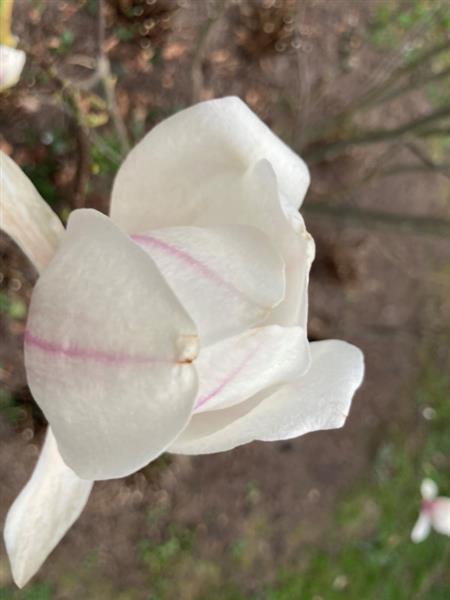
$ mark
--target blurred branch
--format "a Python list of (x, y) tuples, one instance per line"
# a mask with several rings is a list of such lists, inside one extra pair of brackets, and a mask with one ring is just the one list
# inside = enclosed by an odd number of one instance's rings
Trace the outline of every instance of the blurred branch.
[(450, 221), (444, 219), (429, 217), (423, 217), (394, 213), (390, 213), (361, 209), (353, 206), (337, 205), (331, 202), (314, 202), (302, 206), (302, 213), (311, 216), (318, 216), (327, 217), (333, 220), (378, 231), (391, 231), (395, 233), (408, 233), (441, 237), (450, 238)]
[(372, 108), (378, 105), (394, 99), (413, 90), (420, 86), (442, 79), (450, 75), (450, 68), (443, 69), (437, 73), (430, 73), (424, 76), (408, 82), (403, 85), (397, 83), (408, 75), (415, 75), (420, 67), (439, 54), (450, 49), (450, 38), (425, 51), (412, 61), (396, 69), (382, 82), (374, 86), (356, 100), (345, 107), (336, 114), (321, 121), (320, 127), (306, 132), (310, 144), (331, 135), (335, 131), (353, 118), (355, 114)]
[(448, 164), (433, 164), (433, 166), (428, 166), (424, 164), (401, 164), (395, 165), (385, 170), (380, 173), (381, 176), (393, 176), (401, 174), (418, 172), (422, 171), (427, 172), (431, 171), (442, 175), (450, 179), (450, 163)]
[(450, 75), (450, 67), (449, 67), (436, 73), (431, 73), (426, 76), (421, 78), (419, 77), (411, 81), (405, 85), (392, 90), (386, 94), (383, 94), (376, 99), (375, 103), (367, 105), (363, 108), (368, 108), (377, 105), (385, 103), (411, 91), (418, 88), (440, 80)]
[(361, 97), (352, 105), (345, 110), (346, 114), (369, 108), (378, 103), (380, 96), (383, 97), (388, 89), (393, 86), (395, 87), (400, 78), (411, 73), (416, 73), (419, 67), (428, 62), (437, 55), (445, 51), (450, 49), (450, 39), (444, 42), (436, 45), (424, 52), (411, 62), (405, 64), (396, 70), (378, 86), (374, 87)]
[(388, 129), (381, 129), (361, 132), (357, 135), (325, 144), (309, 151), (303, 153), (308, 162), (317, 162), (325, 158), (335, 154), (351, 146), (373, 144), (393, 140), (397, 140), (407, 135), (415, 133), (419, 136), (423, 135), (427, 130), (420, 131), (428, 124), (450, 117), (450, 105), (446, 105), (433, 111), (427, 115), (408, 122), (396, 128)]
[(110, 62), (104, 50), (105, 25), (104, 10), (104, 0), (98, 0), (98, 48), (97, 67), (96, 72), (102, 84), (105, 94), (109, 113), (111, 115), (116, 132), (119, 139), (123, 154), (127, 154), (131, 148), (127, 130), (124, 122), (120, 114), (117, 104), (115, 90), (115, 80), (112, 74), (111, 69)]
[(83, 207), (85, 203), (85, 195), (90, 173), (89, 131), (80, 102), (80, 93), (76, 86), (71, 82), (60, 75), (55, 67), (47, 60), (37, 55), (31, 47), (21, 42), (20, 46), (26, 53), (41, 69), (53, 83), (60, 94), (67, 109), (65, 112), (71, 119), (75, 134), (77, 147), (77, 163), (76, 172), (74, 180), (74, 207), (79, 208)]
[(450, 164), (441, 164), (434, 162), (430, 156), (426, 152), (426, 151), (417, 144), (411, 141), (410, 141), (405, 144), (408, 149), (415, 157), (419, 159), (424, 167), (430, 170), (438, 172), (450, 178)]
[(212, 16), (208, 16), (207, 20), (200, 32), (197, 47), (193, 59), (191, 69), (192, 93), (192, 102), (195, 103), (201, 100), (201, 93), (204, 86), (203, 65), (207, 49), (226, 11), (228, 5), (227, 0), (222, 0), (222, 5), (220, 9), (218, 9), (216, 14)]

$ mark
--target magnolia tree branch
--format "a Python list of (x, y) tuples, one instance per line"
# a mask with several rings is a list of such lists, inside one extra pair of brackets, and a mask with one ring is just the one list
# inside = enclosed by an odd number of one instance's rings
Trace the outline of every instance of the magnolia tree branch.
[(20, 46), (26, 53), (41, 69), (50, 79), (60, 94), (65, 108), (64, 113), (69, 116), (75, 133), (77, 149), (77, 167), (74, 181), (73, 202), (74, 208), (80, 208), (84, 206), (87, 185), (90, 173), (89, 130), (83, 110), (80, 103), (80, 92), (74, 84), (60, 75), (55, 67), (47, 60), (37, 55), (30, 47), (21, 41)]
[(121, 145), (122, 153), (125, 154), (131, 149), (128, 133), (124, 122), (121, 116), (117, 105), (115, 89), (115, 80), (112, 74), (111, 69), (110, 62), (104, 50), (105, 25), (104, 8), (104, 0), (98, 0), (98, 48), (97, 67), (96, 71), (104, 89), (108, 110), (110, 114), (118, 137)]
[(203, 62), (209, 45), (220, 24), (228, 6), (227, 0), (222, 0), (221, 7), (217, 9), (216, 14), (208, 17), (206, 22), (200, 32), (197, 47), (193, 59), (191, 69), (192, 93), (192, 102), (195, 103), (201, 101), (201, 93), (204, 86), (203, 67)]
[(374, 86), (356, 100), (345, 107), (338, 113), (323, 120), (318, 128), (306, 129), (306, 135), (310, 145), (329, 136), (353, 118), (355, 114), (365, 111), (392, 100), (424, 85), (444, 79), (450, 75), (450, 68), (445, 68), (434, 74), (431, 69), (422, 75), (403, 84), (399, 84), (406, 76), (415, 77), (419, 68), (428, 64), (431, 59), (444, 52), (450, 50), (450, 38), (421, 53), (416, 59), (403, 65), (396, 69), (383, 81)]
[(360, 132), (355, 136), (335, 141), (319, 147), (304, 151), (303, 153), (307, 161), (314, 163), (326, 158), (333, 156), (351, 146), (366, 145), (394, 140), (398, 140), (405, 136), (409, 136), (413, 133), (420, 137), (422, 133), (428, 131), (425, 126), (450, 117), (450, 105), (446, 105), (433, 111), (427, 115), (408, 122), (396, 128), (365, 131)]
[(354, 226), (367, 228), (372, 230), (385, 231), (390, 231), (397, 233), (428, 235), (450, 239), (450, 220), (431, 217), (422, 217), (402, 214), (368, 210), (346, 205), (314, 201), (306, 204), (302, 207), (302, 214), (309, 216), (318, 216), (331, 219), (336, 222), (340, 222)]

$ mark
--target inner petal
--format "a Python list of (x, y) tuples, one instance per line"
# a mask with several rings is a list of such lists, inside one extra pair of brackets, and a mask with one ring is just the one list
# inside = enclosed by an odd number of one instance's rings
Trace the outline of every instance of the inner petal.
[(197, 325), (203, 345), (207, 345), (240, 332), (267, 319), (272, 310), (284, 297), (284, 262), (265, 234), (253, 227), (233, 225), (213, 228), (177, 227), (157, 230), (131, 236), (134, 241), (151, 256), (172, 289)]

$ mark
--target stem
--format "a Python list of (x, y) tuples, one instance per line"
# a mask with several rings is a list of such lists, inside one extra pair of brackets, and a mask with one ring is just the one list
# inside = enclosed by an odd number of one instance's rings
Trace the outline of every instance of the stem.
[(304, 152), (305, 158), (311, 162), (316, 162), (330, 155), (334, 155), (338, 152), (350, 146), (378, 143), (399, 138), (407, 134), (418, 131), (418, 135), (421, 135), (420, 129), (428, 124), (445, 118), (450, 116), (450, 106), (446, 105), (437, 109), (431, 113), (425, 116), (411, 121), (403, 125), (393, 129), (383, 129), (371, 131), (362, 131), (359, 135), (345, 139), (332, 142), (325, 146), (313, 150)]
[[(450, 39), (445, 41), (432, 47), (419, 56), (414, 60), (402, 66), (389, 75), (381, 84), (375, 86), (350, 105), (344, 108), (339, 112), (331, 117), (325, 118), (318, 130), (314, 132), (314, 138), (309, 142), (313, 144), (315, 140), (322, 139), (331, 131), (352, 117), (355, 113), (369, 109), (378, 104), (387, 101), (383, 98), (392, 94), (396, 97), (397, 95), (395, 88), (399, 79), (411, 72), (414, 73), (421, 65), (426, 63), (435, 56), (450, 48)], [(445, 76), (446, 72), (440, 72), (436, 77)], [(404, 90), (398, 93), (402, 93), (410, 91), (406, 85)], [(312, 131), (307, 129), (305, 134), (313, 133)], [(431, 80), (435, 77), (431, 76)], [(420, 81), (417, 85), (421, 85)]]
[(433, 166), (428, 166), (424, 164), (404, 164), (406, 165), (398, 164), (400, 165), (395, 165), (386, 170), (381, 172), (381, 177), (393, 176), (408, 173), (413, 173), (422, 171), (427, 172), (433, 171), (446, 177), (450, 179), (450, 164), (444, 164), (440, 165), (436, 164)]
[(34, 61), (51, 80), (54, 84), (60, 93), (66, 106), (66, 113), (71, 117), (77, 144), (77, 169), (74, 181), (74, 199), (73, 203), (75, 208), (82, 208), (85, 204), (85, 200), (86, 190), (90, 172), (89, 139), (89, 129), (86, 123), (79, 99), (79, 90), (69, 81), (61, 77), (55, 67), (45, 59), (37, 55), (33, 52), (32, 48), (21, 42), (20, 46)]
[(199, 34), (197, 48), (193, 58), (191, 70), (192, 92), (192, 102), (195, 103), (201, 100), (201, 94), (203, 87), (204, 80), (203, 73), (203, 63), (206, 51), (213, 35), (225, 12), (227, 7), (227, 1), (224, 0), (221, 8), (216, 15), (207, 18), (206, 22)]
[(385, 231), (391, 231), (395, 233), (426, 235), (449, 238), (450, 236), (450, 221), (445, 219), (429, 217), (422, 217), (393, 213), (389, 213), (378, 211), (364, 210), (356, 207), (339, 205), (329, 202), (313, 202), (302, 206), (302, 214), (322, 216), (354, 226), (361, 226), (372, 230)]
[[(393, 90), (382, 96), (377, 99), (376, 103), (377, 105), (391, 101), (399, 96), (407, 93), (417, 88), (446, 77), (450, 75), (450, 66), (446, 69), (442, 70), (437, 73), (433, 73), (423, 78), (419, 78), (414, 81), (412, 81), (405, 85)], [(369, 109), (369, 106), (365, 107)]]
[(104, 0), (99, 0), (98, 9), (98, 47), (97, 72), (100, 78), (105, 93), (108, 110), (112, 118), (115, 129), (118, 136), (123, 154), (127, 154), (131, 148), (127, 129), (118, 109), (115, 92), (115, 81), (111, 71), (110, 62), (104, 51), (104, 34), (105, 30), (104, 7)]

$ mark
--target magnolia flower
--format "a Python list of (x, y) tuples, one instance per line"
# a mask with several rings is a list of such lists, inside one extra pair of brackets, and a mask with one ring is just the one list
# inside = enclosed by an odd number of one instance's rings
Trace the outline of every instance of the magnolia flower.
[(438, 497), (438, 488), (435, 482), (430, 479), (423, 479), (421, 486), (422, 503), (419, 517), (411, 533), (411, 539), (417, 543), (423, 541), (429, 534), (431, 526), (438, 532), (450, 536), (450, 498), (444, 497)]
[(345, 421), (352, 397), (363, 377), (362, 353), (350, 344), (336, 340), (308, 343), (306, 331), (308, 276), (315, 246), (298, 211), (309, 182), (307, 166), (236, 97), (204, 102), (179, 113), (158, 125), (134, 148), (118, 171), (113, 188), (109, 218), (94, 210), (74, 210), (66, 230), (15, 163), (2, 156), (3, 227), (34, 263), (40, 275), (32, 296), (25, 335), (25, 362), (29, 388), (51, 425), (34, 474), (8, 512), (4, 538), (16, 583), (23, 587), (82, 511), (94, 481), (125, 476), (149, 463), (165, 451), (184, 454), (205, 454), (225, 451), (254, 440), (271, 441), (288, 439), (316, 430), (340, 427)]
[(17, 84), (18, 82), (24, 66), (26, 58), (26, 54), (22, 50), (0, 44), (0, 92)]

